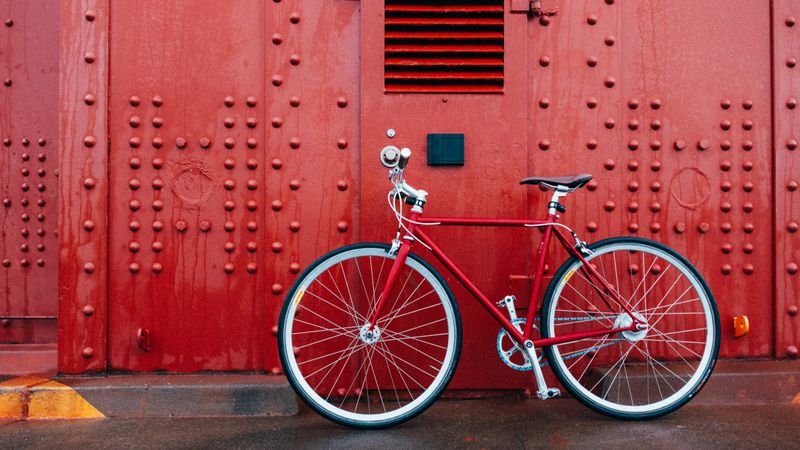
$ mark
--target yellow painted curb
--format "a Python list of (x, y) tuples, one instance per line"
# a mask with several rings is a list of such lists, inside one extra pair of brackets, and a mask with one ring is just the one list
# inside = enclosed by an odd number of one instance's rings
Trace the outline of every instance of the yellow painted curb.
[(0, 384), (0, 419), (75, 419), (104, 418), (105, 416), (75, 391), (68, 386), (44, 378), (27, 376), (8, 380)]

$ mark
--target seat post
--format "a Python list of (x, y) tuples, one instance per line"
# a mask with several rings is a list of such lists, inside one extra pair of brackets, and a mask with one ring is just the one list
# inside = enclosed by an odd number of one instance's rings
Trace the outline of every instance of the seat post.
[(559, 211), (559, 207), (563, 209), (563, 205), (560, 204), (560, 199), (567, 196), (571, 191), (570, 189), (561, 185), (557, 185), (551, 197), (551, 199), (548, 205), (549, 206), (548, 211), (549, 216), (555, 217)]

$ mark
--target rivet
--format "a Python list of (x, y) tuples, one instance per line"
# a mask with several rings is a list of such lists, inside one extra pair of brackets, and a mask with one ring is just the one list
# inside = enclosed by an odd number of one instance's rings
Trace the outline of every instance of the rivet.
[(586, 20), (587, 24), (591, 25), (595, 25), (597, 22), (597, 16), (592, 14), (593, 15), (589, 15)]
[(633, 180), (634, 181), (629, 182), (627, 188), (630, 192), (634, 192), (638, 191), (639, 187), (639, 183), (637, 181)]
[(701, 139), (697, 144), (697, 149), (701, 151), (707, 150), (710, 146), (710, 142), (709, 141), (705, 139)]
[(615, 161), (612, 159), (607, 159), (604, 163), (604, 165), (605, 169), (609, 170), (613, 170), (615, 167)]
[(724, 120), (720, 123), (720, 126), (722, 130), (728, 130), (731, 128), (732, 124), (728, 119)]
[(591, 180), (586, 186), (588, 190), (592, 192), (596, 190), (598, 186), (598, 182), (595, 180)]
[(20, 172), (23, 177), (25, 177), (29, 176), (30, 172), (29, 169), (25, 168), (23, 168)]
[(753, 244), (752, 243), (748, 243), (743, 246), (743, 252), (746, 254), (752, 254), (755, 248)]
[(587, 222), (586, 227), (587, 231), (592, 232), (593, 232), (597, 231), (598, 227), (597, 223), (593, 221), (589, 221), (591, 222)]
[[(348, 182), (345, 180), (339, 180), (337, 183), (337, 189), (340, 191), (346, 191), (348, 188)], [(299, 186), (299, 181), (298, 184)]]
[(299, 273), (301, 267), (300, 266), (298, 263), (291, 263), (289, 267), (289, 271), (294, 274)]
[(10, 207), (12, 204), (12, 202), (10, 198), (4, 198), (3, 201), (3, 205), (6, 207)]
[(628, 227), (628, 231), (631, 233), (637, 233), (639, 229), (639, 227), (638, 223), (629, 223)]
[(605, 37), (604, 41), (605, 45), (610, 47), (614, 45), (615, 43), (615, 37), (611, 35), (609, 35)]
[(650, 142), (650, 146), (651, 150), (656, 151), (658, 151), (661, 147), (661, 142), (657, 140), (654, 140)]
[(347, 231), (348, 227), (348, 223), (345, 221), (339, 221), (337, 225), (337, 229), (339, 232), (343, 232)]
[(724, 233), (729, 233), (732, 229), (732, 224), (729, 222), (723, 222), (720, 227), (721, 231)]
[(698, 230), (702, 233), (706, 233), (710, 230), (710, 226), (708, 223), (704, 222), (700, 224), (699, 223)]
[(798, 347), (794, 345), (791, 345), (787, 347), (787, 352), (790, 357), (797, 357), (798, 355)]
[(182, 149), (186, 147), (187, 143), (186, 139), (182, 137), (178, 137), (177, 139), (176, 137), (176, 144), (177, 148)]
[(90, 274), (94, 273), (95, 269), (95, 265), (93, 263), (89, 262), (88, 262), (84, 264), (83, 268), (85, 273)]
[(235, 268), (235, 266), (231, 263), (226, 263), (223, 268), (224, 272), (228, 274), (232, 274), (234, 272)]
[(89, 347), (85, 347), (84, 349), (83, 347), (82, 353), (83, 357), (88, 359), (89, 358), (93, 357), (94, 353), (94, 352), (93, 348)]
[(211, 141), (208, 137), (204, 137), (199, 140), (199, 142), (200, 146), (205, 149), (209, 148), (211, 145)]
[(346, 149), (348, 146), (348, 142), (346, 139), (342, 138), (337, 141), (337, 147), (340, 149)]
[(252, 241), (251, 241), (247, 243), (246, 247), (248, 252), (250, 253), (254, 253), (257, 251), (258, 245), (256, 242)]
[(660, 109), (660, 108), (662, 104), (660, 99), (654, 99), (650, 101), (650, 105), (651, 109), (656, 110)]
[(790, 16), (785, 18), (785, 23), (787, 27), (793, 27), (795, 24), (795, 18)]
[(660, 211), (662, 207), (660, 203), (658, 202), (653, 202), (652, 204), (651, 202), (650, 208), (651, 212), (656, 213)]
[(279, 33), (275, 33), (274, 35), (273, 33), (272, 40), (273, 44), (278, 45), (279, 45), (283, 42), (283, 38)]
[(272, 78), (272, 84), (277, 87), (282, 85), (283, 83), (283, 78), (279, 75), (274, 75)]
[(588, 140), (587, 139), (586, 145), (587, 149), (592, 150), (596, 149), (598, 145), (598, 143), (596, 139), (592, 138)]
[(246, 205), (247, 209), (252, 212), (257, 210), (258, 206), (257, 202), (253, 200), (249, 200)]
[(251, 221), (247, 223), (247, 230), (251, 232), (256, 232), (258, 228), (257, 222)]
[(164, 119), (161, 117), (157, 116), (153, 118), (151, 122), (154, 128), (161, 128), (164, 124)]
[(638, 211), (639, 207), (639, 206), (638, 202), (633, 201), (629, 203), (627, 208), (629, 212), (634, 213)]
[(235, 139), (231, 137), (228, 137), (224, 139), (223, 143), (225, 148), (228, 149), (233, 149), (235, 146)]
[(551, 144), (549, 140), (547, 139), (544, 139), (540, 140), (538, 145), (539, 149), (544, 151), (548, 150), (551, 146)]
[(753, 191), (754, 187), (754, 185), (753, 183), (748, 181), (743, 184), (743, 189), (745, 192), (749, 192)]
[(589, 57), (588, 57), (586, 62), (589, 67), (596, 67), (598, 63), (598, 59), (596, 57), (592, 56), (591, 56)]
[(224, 230), (227, 232), (232, 232), (234, 231), (236, 227), (234, 223), (231, 221), (227, 221), (224, 225)]
[(295, 232), (299, 231), (300, 229), (300, 223), (297, 221), (293, 221), (289, 223), (289, 227), (290, 231)]
[(754, 144), (752, 141), (748, 140), (744, 140), (742, 144), (742, 148), (746, 151), (749, 151), (753, 149), (754, 148)]
[(141, 100), (140, 97), (134, 95), (134, 96), (129, 97), (129, 104), (132, 106), (136, 107), (140, 105), (141, 104)]
[(179, 232), (184, 232), (187, 230), (188, 226), (187, 222), (183, 220), (179, 220), (175, 222), (175, 229)]
[(152, 251), (156, 253), (160, 253), (163, 249), (164, 247), (163, 243), (159, 241), (155, 241), (151, 246)]
[(252, 158), (248, 159), (246, 163), (246, 166), (249, 170), (253, 170), (257, 169), (258, 165), (258, 161), (255, 159)]
[(12, 80), (7, 78), (7, 79), (4, 80), (4, 85), (7, 87), (11, 87), (13, 85), (13, 81)]
[(754, 164), (752, 161), (748, 160), (747, 160), (743, 162), (742, 166), (743, 170), (747, 172), (752, 171), (753, 167), (754, 169)]
[(751, 275), (753, 272), (754, 274), (754, 267), (753, 265), (748, 263), (743, 266), (743, 272), (747, 275)]
[(615, 126), (615, 121), (613, 118), (609, 118), (605, 120), (604, 125), (607, 129), (613, 129)]
[(615, 86), (616, 82), (615, 78), (611, 76), (607, 76), (604, 81), (604, 85), (608, 88), (612, 88)]
[(787, 149), (790, 150), (795, 150), (798, 146), (798, 142), (796, 139), (792, 138), (788, 139), (787, 138), (786, 145), (785, 143)]
[(681, 234), (685, 232), (686, 228), (686, 227), (685, 223), (679, 222), (674, 225), (674, 230), (677, 234)]
[(612, 201), (610, 200), (605, 202), (603, 207), (605, 211), (610, 212), (614, 210), (615, 208), (615, 203)]
[(163, 147), (163, 139), (160, 137), (154, 137), (151, 142), (151, 144), (154, 148), (159, 149)]
[(743, 225), (743, 231), (748, 234), (752, 233), (754, 231), (755, 227), (753, 223), (748, 222)]
[(298, 137), (294, 137), (290, 139), (289, 144), (292, 149), (296, 149), (300, 148), (301, 144), (301, 142), (299, 138)]
[(542, 26), (546, 26), (550, 24), (550, 17), (545, 15), (543, 15), (539, 17), (539, 22)]
[[(271, 291), (274, 295), (278, 295), (282, 293), (283, 289), (282, 285), (276, 283), (271, 286)], [(282, 373), (281, 369), (279, 367), (275, 367), (271, 371), (273, 375), (278, 375)]]
[(140, 265), (139, 264), (134, 262), (134, 263), (129, 264), (129, 272), (133, 274), (139, 273), (140, 269)]
[(91, 64), (95, 62), (96, 60), (96, 55), (92, 52), (86, 52), (84, 56), (84, 61), (87, 63)]
[(658, 172), (661, 168), (661, 162), (659, 161), (652, 161), (650, 165), (650, 167), (651, 171), (656, 172)]
[(202, 220), (199, 225), (199, 230), (200, 228), (201, 232), (208, 232), (210, 231), (212, 227), (210, 222), (206, 220)]
[(248, 190), (254, 191), (255, 190), (258, 188), (258, 181), (254, 179), (249, 179), (246, 184)]
[(152, 166), (153, 168), (158, 170), (164, 167), (164, 161), (160, 158), (154, 158), (152, 162)]
[(732, 205), (730, 202), (726, 201), (725, 201), (720, 204), (721, 211), (726, 213), (731, 211), (732, 207)]
[(235, 105), (235, 101), (234, 97), (230, 96), (226, 96), (223, 101), (224, 105), (229, 108), (234, 106)]
[(727, 192), (731, 190), (732, 186), (732, 184), (728, 181), (722, 181), (720, 184), (720, 188), (723, 192)]
[(30, 188), (30, 186), (26, 183), (22, 183), (21, 188), (21, 189), (23, 192), (27, 192)]
[(223, 205), (225, 210), (228, 211), (233, 211), (235, 208), (235, 202), (231, 200), (226, 200)]
[(94, 95), (90, 94), (86, 94), (84, 97), (84, 102), (85, 104), (90, 106), (94, 104), (96, 102), (96, 98)]
[(660, 232), (661, 228), (661, 224), (656, 222), (650, 224), (650, 230), (652, 233), (656, 233)]
[(727, 275), (731, 273), (732, 271), (732, 266), (729, 264), (723, 264), (721, 267), (721, 272), (725, 275)]
[[(247, 127), (252, 129), (256, 128), (258, 124), (258, 120), (254, 117), (248, 117), (246, 120), (246, 125)], [(272, 121), (272, 124), (274, 128), (278, 128), (282, 125), (282, 121), (279, 117), (275, 117)]]
[(85, 188), (90, 190), (93, 189), (96, 185), (96, 183), (94, 179), (90, 178), (86, 178), (83, 183), (83, 184)]
[(272, 164), (272, 168), (276, 170), (278, 170), (282, 168), (283, 167), (283, 163), (281, 159), (275, 158), (277, 159), (273, 159)]
[(295, 96), (294, 96), (292, 97), (291, 97), (289, 102), (291, 107), (297, 107), (299, 106), (301, 102), (299, 97)]
[(230, 191), (231, 190), (235, 189), (236, 183), (233, 179), (226, 179), (223, 184), (225, 189)]
[(786, 66), (790, 68), (794, 68), (797, 64), (797, 59), (793, 57), (789, 57), (786, 61)]
[(163, 270), (163, 265), (160, 263), (156, 262), (152, 264), (151, 268), (152, 272), (156, 273), (157, 274), (162, 272)]
[(753, 107), (753, 101), (748, 99), (743, 101), (742, 106), (745, 110), (751, 110)]
[[(152, 225), (152, 229), (156, 232), (158, 232), (162, 231), (164, 227), (164, 223), (159, 220), (155, 220)], [(176, 228), (178, 228), (177, 225), (176, 223)], [(179, 229), (179, 231), (183, 231), (181, 230)]]
[(235, 160), (232, 158), (226, 158), (223, 164), (226, 169), (230, 170), (234, 168), (235, 168)]
[(788, 264), (787, 263), (786, 269), (789, 274), (793, 275), (797, 273), (798, 271), (798, 266), (796, 263), (792, 262)]
[(347, 107), (348, 103), (347, 99), (344, 97), (338, 97), (337, 100), (337, 105), (339, 108), (343, 108)]
[(27, 138), (23, 138), (21, 141), (21, 143), (24, 147), (28, 147), (30, 144), (30, 140)]
[(130, 180), (129, 181), (129, 188), (134, 191), (139, 189), (141, 187), (141, 183), (139, 179), (134, 178)]
[(798, 311), (798, 307), (795, 305), (790, 305), (787, 309), (787, 314), (794, 317), (795, 316), (797, 315)]
[(84, 315), (88, 317), (92, 316), (95, 312), (95, 311), (94, 307), (90, 305), (87, 305), (83, 307), (82, 311)]
[(549, 66), (551, 61), (550, 57), (546, 56), (541, 56), (539, 60), (539, 62), (540, 66), (545, 67)]
[(85, 147), (90, 148), (94, 147), (95, 146), (97, 141), (95, 137), (93, 136), (87, 136), (83, 139), (83, 143)]
[(230, 253), (234, 252), (236, 247), (235, 243), (229, 241), (224, 244), (223, 248), (225, 252)]
[(733, 245), (730, 243), (724, 243), (721, 247), (721, 249), (722, 253), (726, 254), (730, 254), (733, 250)]
[(255, 96), (248, 96), (246, 99), (246, 104), (248, 107), (253, 108), (256, 106), (257, 106), (257, 100)]
[(725, 110), (726, 110), (730, 108), (732, 103), (731, 102), (729, 99), (723, 99), (720, 103), (721, 108)]
[(129, 202), (129, 208), (133, 211), (138, 211), (141, 207), (141, 202), (138, 200), (134, 199)]
[(152, 180), (151, 185), (153, 189), (157, 191), (162, 190), (164, 186), (164, 182), (161, 178), (156, 178)]
[(271, 206), (272, 210), (276, 211), (280, 211), (281, 210), (283, 205), (281, 201), (279, 200), (274, 200), (271, 204)]
[(139, 231), (141, 227), (141, 223), (135, 220), (134, 220), (129, 223), (129, 229), (134, 232)]
[(138, 242), (134, 241), (132, 242), (130, 242), (128, 246), (130, 252), (133, 253), (137, 253), (140, 249), (140, 245)]
[(129, 140), (129, 146), (132, 148), (136, 148), (140, 147), (141, 143), (141, 139), (138, 137), (131, 137)]
[(630, 171), (637, 171), (639, 165), (637, 161), (633, 160), (629, 161), (627, 166)]
[(283, 248), (283, 244), (279, 242), (273, 242), (271, 246), (271, 249), (273, 253), (278, 253), (282, 252)]
[(257, 146), (258, 142), (256, 138), (252, 138), (252, 137), (247, 139), (247, 147), (250, 149), (255, 149)]
[(789, 233), (794, 233), (798, 231), (799, 228), (800, 230), (800, 225), (795, 221), (790, 221), (787, 225), (787, 231), (791, 232)]
[(550, 105), (550, 100), (547, 98), (542, 98), (541, 100), (540, 98), (539, 104), (540, 108), (545, 109), (547, 109)]
[(301, 20), (299, 14), (295, 12), (290, 15), (290, 22), (294, 24), (298, 24), (300, 21)]
[(639, 121), (635, 119), (633, 119), (628, 122), (628, 128), (633, 131), (638, 129), (639, 127)]
[(4, 138), (3, 141), (3, 145), (7, 147), (10, 147), (12, 144), (12, 140), (9, 138)]
[(86, 18), (84, 19), (92, 23), (96, 18), (96, 12), (93, 10), (87, 10), (84, 17)]
[(153, 106), (157, 107), (161, 107), (163, 104), (163, 99), (161, 96), (157, 95), (155, 95), (152, 100), (152, 102)]
[(628, 147), (629, 150), (634, 151), (638, 149), (639, 148), (639, 144), (638, 140), (632, 139), (628, 142), (627, 148)]
[(656, 120), (651, 121), (650, 128), (655, 131), (659, 130), (662, 126), (662, 122), (661, 121), (656, 119)]
[(257, 266), (255, 263), (251, 262), (247, 264), (246, 269), (248, 273), (252, 274), (257, 272)]
[(726, 140), (721, 141), (720, 146), (721, 150), (726, 151), (728, 151), (732, 146), (732, 144), (730, 140), (724, 139)]

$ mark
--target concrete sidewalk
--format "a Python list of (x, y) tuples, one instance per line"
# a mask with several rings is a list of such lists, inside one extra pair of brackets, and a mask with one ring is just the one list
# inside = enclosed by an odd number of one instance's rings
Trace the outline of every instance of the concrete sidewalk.
[[(117, 417), (122, 418), (162, 417), (258, 417), (297, 414), (298, 401), (284, 377), (264, 375), (222, 374), (179, 375), (153, 375), (149, 374), (84, 377), (22, 377), (0, 380), (0, 419), (59, 419)], [(748, 361), (720, 361), (704, 390), (690, 403), (694, 406), (710, 406), (729, 405), (736, 406), (800, 404), (800, 360), (773, 361)], [(524, 397), (523, 389), (513, 391), (490, 392), (491, 396)], [(447, 391), (446, 398), (455, 399), (476, 396), (473, 392)]]

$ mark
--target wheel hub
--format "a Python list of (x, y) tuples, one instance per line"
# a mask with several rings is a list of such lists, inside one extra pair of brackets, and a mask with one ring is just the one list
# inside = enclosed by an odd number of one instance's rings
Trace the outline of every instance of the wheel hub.
[[(644, 329), (634, 331), (632, 330), (620, 332), (620, 335), (625, 339), (631, 342), (636, 342), (642, 339), (647, 335), (649, 327), (645, 327)], [(633, 319), (627, 313), (623, 313), (617, 317), (614, 324), (614, 328), (625, 328), (630, 327), (633, 323)], [(645, 318), (639, 312), (632, 312), (633, 316), (638, 320), (646, 324)]]
[(368, 323), (360, 328), (359, 332), (359, 336), (361, 340), (365, 343), (370, 344), (374, 344), (380, 339), (381, 330), (378, 326), (374, 326), (370, 328), (370, 324)]

